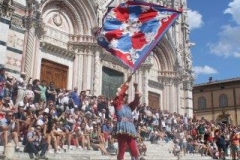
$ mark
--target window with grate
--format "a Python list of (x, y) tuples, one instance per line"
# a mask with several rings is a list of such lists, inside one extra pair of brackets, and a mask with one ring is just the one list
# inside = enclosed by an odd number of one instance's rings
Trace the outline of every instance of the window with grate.
[(206, 109), (206, 98), (204, 97), (200, 97), (198, 100), (198, 109)]
[(227, 107), (228, 105), (228, 99), (227, 95), (223, 94), (221, 96), (220, 94), (219, 101), (219, 106), (222, 107)]

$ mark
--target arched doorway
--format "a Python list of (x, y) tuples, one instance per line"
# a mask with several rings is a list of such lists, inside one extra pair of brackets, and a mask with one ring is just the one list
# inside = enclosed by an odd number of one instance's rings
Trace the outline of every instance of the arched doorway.
[(159, 94), (152, 92), (148, 92), (148, 106), (149, 106), (154, 109), (160, 109), (160, 105), (159, 107), (160, 101), (160, 94)]
[(216, 117), (216, 122), (219, 123), (232, 124), (232, 121), (230, 117), (230, 114), (226, 113), (224, 112), (226, 111), (222, 111), (222, 114), (218, 115), (217, 119)]
[(40, 80), (45, 80), (47, 82), (47, 86), (50, 82), (54, 82), (55, 87), (58, 88), (62, 89), (67, 87), (68, 68), (68, 66), (65, 66), (45, 59), (42, 59), (41, 68), (41, 75)]

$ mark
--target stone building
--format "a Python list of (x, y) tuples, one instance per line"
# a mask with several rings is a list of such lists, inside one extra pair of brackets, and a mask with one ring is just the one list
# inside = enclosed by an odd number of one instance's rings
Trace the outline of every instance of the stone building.
[(240, 125), (240, 116), (237, 114), (240, 114), (240, 78), (238, 77), (239, 78), (227, 79), (228, 80), (211, 81), (211, 78), (208, 83), (198, 84), (193, 86), (193, 100), (194, 112), (199, 118), (203, 117), (208, 120), (214, 120), (218, 122), (229, 123), (236, 125)]
[[(114, 96), (117, 88), (127, 77), (130, 72), (128, 68), (115, 58), (98, 46), (92, 33), (92, 29), (97, 26), (101, 26), (101, 20), (105, 12), (108, 5), (116, 5), (124, 0), (117, 0), (15, 0), (0, 0), (0, 51), (1, 65), (5, 67), (9, 73), (16, 77), (23, 71), (30, 77), (47, 80), (47, 82), (53, 81), (57, 87), (71, 89), (76, 86), (81, 90), (90, 89), (92, 95), (98, 95), (102, 94), (108, 97)], [(189, 38), (189, 28), (186, 21), (187, 17), (187, 7), (186, 0), (149, 0), (149, 2), (158, 3), (165, 6), (177, 9), (183, 7), (183, 12), (174, 25), (173, 25), (154, 49), (149, 57), (135, 74), (133, 80), (140, 84), (140, 89), (143, 93), (143, 101), (153, 107), (180, 113), (188, 113), (190, 116), (192, 112), (192, 65), (190, 49), (191, 45)], [(129, 95), (131, 100), (133, 94), (133, 88), (130, 88)]]

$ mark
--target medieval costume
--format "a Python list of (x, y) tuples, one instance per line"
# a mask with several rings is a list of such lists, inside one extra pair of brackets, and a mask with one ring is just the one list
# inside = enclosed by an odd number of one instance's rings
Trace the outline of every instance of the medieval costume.
[(117, 137), (118, 141), (118, 146), (119, 150), (117, 159), (119, 160), (123, 160), (124, 159), (124, 155), (127, 145), (128, 145), (132, 158), (135, 160), (139, 159), (140, 156), (138, 148), (136, 141), (137, 136), (136, 126), (135, 128), (132, 112), (139, 104), (140, 96), (138, 92), (137, 91), (137, 84), (133, 87), (135, 87), (135, 96), (134, 100), (130, 103), (128, 104), (126, 98), (127, 100), (128, 95), (125, 93), (129, 87), (128, 85), (128, 81), (122, 85), (118, 90), (117, 96), (114, 100), (114, 105), (116, 113), (117, 121), (116, 129), (115, 133)]

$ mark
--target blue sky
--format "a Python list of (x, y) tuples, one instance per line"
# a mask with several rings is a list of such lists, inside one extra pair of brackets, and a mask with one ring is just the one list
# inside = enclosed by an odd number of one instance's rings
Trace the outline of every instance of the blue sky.
[(193, 68), (196, 77), (195, 84), (207, 82), (209, 77), (213, 77), (213, 80), (221, 80), (233, 78), (240, 77), (240, 0), (188, 0), (188, 20), (190, 28), (190, 39), (192, 43), (195, 43), (195, 46), (191, 48), (192, 57), (193, 61)]

